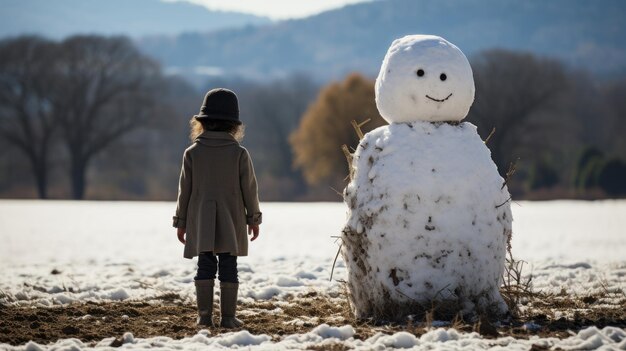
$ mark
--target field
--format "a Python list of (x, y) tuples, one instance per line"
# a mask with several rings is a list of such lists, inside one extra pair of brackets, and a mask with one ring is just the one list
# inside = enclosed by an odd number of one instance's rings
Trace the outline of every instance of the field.
[(147, 202), (0, 201), (0, 349), (15, 350), (108, 348), (121, 346), (125, 348), (200, 349), (209, 345), (213, 348), (346, 350), (351, 349), (378, 349), (406, 347), (416, 349), (496, 348), (521, 349), (626, 349), (626, 201), (577, 202), (565, 201), (513, 203), (514, 224), (513, 253), (516, 259), (525, 261), (522, 270), (524, 283), (531, 279), (528, 292), (518, 294), (518, 317), (503, 321), (441, 321), (431, 315), (419, 316), (404, 324), (376, 324), (354, 320), (350, 314), (341, 281), (346, 276), (343, 262), (338, 261), (331, 282), (330, 273), (337, 247), (334, 237), (339, 235), (345, 216), (344, 204), (338, 203), (266, 203), (262, 205), (265, 220), (259, 240), (251, 244), (251, 255), (240, 259), (240, 315), (246, 324), (245, 330), (200, 329), (195, 326), (194, 287), (195, 261), (182, 258), (182, 248), (169, 224), (175, 204)]

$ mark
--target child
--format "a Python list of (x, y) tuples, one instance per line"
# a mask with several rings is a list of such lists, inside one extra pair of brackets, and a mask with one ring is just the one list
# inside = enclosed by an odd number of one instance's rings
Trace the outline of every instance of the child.
[(243, 136), (243, 126), (239, 118), (238, 99), (232, 91), (225, 89), (213, 89), (206, 94), (199, 114), (191, 119), (191, 139), (193, 143), (184, 153), (178, 193), (177, 207), (173, 225), (177, 228), (178, 239), (184, 244), (184, 257), (190, 259), (198, 255), (198, 270), (194, 279), (196, 288), (198, 312), (197, 325), (213, 326), (212, 316), (214, 280), (219, 267), (221, 319), (220, 327), (231, 328), (241, 327), (244, 323), (235, 317), (238, 287), (237, 266), (237, 256), (247, 256), (248, 250), (246, 223), (253, 242), (258, 236), (262, 217), (259, 207), (257, 184), (251, 159), (246, 149), (238, 144)]

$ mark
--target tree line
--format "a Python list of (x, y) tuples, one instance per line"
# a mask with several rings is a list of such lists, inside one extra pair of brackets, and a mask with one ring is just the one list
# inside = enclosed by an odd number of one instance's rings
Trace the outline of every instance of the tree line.
[[(465, 121), (477, 125), (479, 134), (486, 141), (501, 175), (515, 174), (508, 182), (511, 193), (517, 199), (587, 198), (626, 197), (626, 120), (626, 78), (603, 82), (595, 80), (584, 71), (567, 68), (559, 61), (530, 54), (503, 50), (488, 50), (471, 58), (476, 87), (476, 99)], [(301, 167), (309, 186), (344, 189), (348, 168), (340, 145), (347, 144), (354, 150), (359, 142), (350, 122), (371, 120), (361, 128), (366, 132), (386, 123), (374, 108), (374, 81), (354, 73), (341, 82), (332, 83), (323, 89), (304, 115), (299, 127), (292, 136), (291, 142), (295, 153), (295, 165)]]
[[(322, 85), (304, 73), (296, 73), (281, 79), (265, 82), (242, 79), (210, 79), (198, 90), (177, 77), (165, 75), (157, 63), (137, 50), (128, 39), (121, 37), (77, 36), (58, 41), (29, 36), (0, 40), (0, 197), (14, 197), (170, 200), (174, 199), (182, 152), (188, 144), (188, 121), (198, 109), (205, 91), (216, 86), (232, 88), (239, 95), (241, 116), (247, 127), (244, 144), (253, 155), (262, 201), (317, 200), (339, 200), (348, 170), (341, 144), (355, 146), (359, 142), (350, 121), (370, 121), (362, 127), (367, 131), (384, 124), (375, 107), (373, 80), (354, 72), (343, 80)], [(493, 158), (503, 176), (514, 164), (516, 172), (509, 185), (515, 198), (593, 198), (626, 195), (626, 146), (624, 118), (626, 113), (626, 78), (600, 82), (584, 71), (568, 68), (558, 61), (529, 54), (502, 50), (490, 50), (471, 58), (477, 89), (475, 102), (466, 120), (475, 124), (491, 150)]]
[(76, 36), (58, 43), (37, 37), (27, 37), (0, 42), (0, 135), (4, 141), (12, 146), (27, 161), (36, 184), (37, 193), (40, 198), (48, 198), (49, 172), (53, 158), (63, 151), (67, 159), (68, 178), (71, 183), (71, 196), (76, 199), (83, 199), (85, 193), (87, 168), (93, 159), (118, 139), (147, 123), (154, 110), (159, 82), (162, 78), (159, 66), (153, 61), (138, 52), (128, 39), (122, 38), (107, 38), (92, 36)]

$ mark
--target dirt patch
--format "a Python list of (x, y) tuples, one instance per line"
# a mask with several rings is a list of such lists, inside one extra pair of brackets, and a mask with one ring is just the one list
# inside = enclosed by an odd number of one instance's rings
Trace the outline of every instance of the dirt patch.
[[(120, 337), (126, 332), (132, 332), (135, 337), (144, 338), (158, 336), (166, 336), (177, 339), (195, 335), (201, 328), (195, 325), (197, 315), (195, 306), (178, 302), (164, 300), (157, 303), (133, 302), (121, 302), (73, 304), (43, 308), (7, 306), (0, 306), (0, 342), (15, 345), (23, 344), (31, 340), (43, 344), (51, 343), (61, 339), (73, 337), (89, 344), (94, 344), (108, 337)], [(336, 303), (328, 298), (323, 298), (312, 292), (296, 301), (266, 301), (240, 305), (238, 317), (246, 323), (245, 328), (253, 334), (267, 334), (278, 340), (283, 335), (297, 333), (306, 333), (319, 324), (343, 325), (351, 322), (345, 305)], [(215, 322), (219, 321), (219, 307), (216, 303), (214, 316)], [(212, 333), (217, 334), (229, 331), (221, 328), (213, 328)]]
[[(120, 346), (123, 332), (132, 332), (135, 337), (142, 338), (165, 336), (178, 339), (195, 335), (200, 328), (195, 325), (196, 313), (195, 306), (167, 299), (157, 302), (121, 302), (72, 304), (45, 308), (0, 306), (0, 343), (19, 345), (31, 340), (41, 344), (53, 343), (60, 339), (73, 337), (91, 345), (109, 337), (116, 337), (111, 346)], [(275, 340), (280, 340), (285, 335), (308, 332), (317, 325), (324, 323), (334, 326), (350, 324), (356, 329), (355, 338), (365, 339), (379, 332), (390, 334), (400, 331), (407, 331), (417, 336), (423, 335), (432, 323), (432, 319), (427, 318), (419, 322), (400, 324), (377, 324), (354, 320), (349, 312), (347, 303), (342, 299), (332, 299), (315, 291), (305, 295), (286, 300), (274, 300), (240, 304), (239, 316), (246, 324), (245, 329), (254, 334), (268, 334)], [(534, 335), (564, 338), (569, 336), (569, 331), (576, 331), (594, 325), (600, 328), (605, 326), (626, 327), (626, 303), (614, 306), (598, 305), (599, 298), (589, 297), (575, 299), (553, 296), (541, 303), (552, 308), (549, 313), (534, 312), (523, 317), (495, 325), (486, 320), (470, 323), (459, 320), (451, 321), (449, 326), (461, 331), (476, 331), (488, 338), (503, 336), (512, 336), (516, 338), (527, 338)], [(553, 318), (556, 310), (569, 311), (570, 317)], [(212, 334), (224, 333), (229, 330), (214, 327)], [(337, 344), (335, 350), (345, 350), (344, 344)], [(219, 309), (216, 304), (215, 320), (219, 321)]]
[(16, 345), (22, 344), (30, 340), (44, 344), (71, 337), (80, 339), (85, 342), (99, 341), (106, 337), (121, 336), (124, 332), (129, 331), (139, 336), (150, 336), (165, 335), (176, 338), (194, 335), (197, 330), (194, 324), (194, 316), (195, 310), (194, 306), (176, 305), (153, 305), (146, 303), (94, 303), (76, 304), (46, 308), (17, 307), (7, 306), (0, 308), (0, 342)]

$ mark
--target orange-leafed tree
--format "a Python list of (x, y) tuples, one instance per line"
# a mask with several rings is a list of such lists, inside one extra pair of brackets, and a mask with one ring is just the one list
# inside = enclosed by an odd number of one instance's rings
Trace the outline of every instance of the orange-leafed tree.
[(374, 90), (374, 81), (366, 78), (359, 74), (353, 72), (342, 81), (332, 83), (322, 88), (318, 96), (305, 112), (298, 128), (290, 137), (290, 141), (294, 154), (294, 166), (302, 170), (306, 182), (314, 188), (318, 198), (327, 197), (331, 189), (342, 189), (348, 174), (348, 169), (345, 156), (341, 148), (344, 143), (354, 149), (360, 141), (351, 123), (353, 119), (358, 123), (371, 119), (362, 127), (363, 133), (386, 124), (376, 108)]

